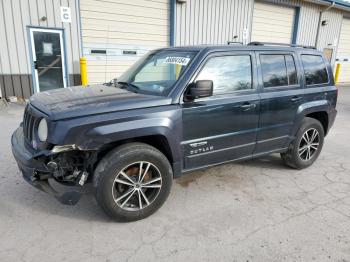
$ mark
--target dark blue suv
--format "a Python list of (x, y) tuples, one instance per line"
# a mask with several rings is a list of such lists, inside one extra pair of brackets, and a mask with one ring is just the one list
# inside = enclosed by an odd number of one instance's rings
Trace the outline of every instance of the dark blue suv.
[[(169, 195), (173, 179), (186, 172), (232, 161), (249, 159), (272, 153), (280, 153), (283, 160), (290, 167), (300, 169), (310, 166), (319, 156), (325, 137), (333, 123), (336, 115), (337, 90), (334, 84), (331, 67), (321, 52), (307, 47), (274, 46), (255, 43), (248, 45), (181, 47), (158, 49), (147, 54), (119, 78), (105, 84), (61, 89), (35, 94), (26, 106), (23, 122), (11, 137), (13, 154), (24, 177), (30, 184), (54, 196), (64, 204), (76, 204), (82, 192), (80, 188), (87, 183), (92, 183), (98, 203), (107, 214), (119, 221), (131, 221), (144, 218), (155, 212), (164, 202)], [(57, 182), (67, 186), (68, 191), (58, 192), (53, 185)]]

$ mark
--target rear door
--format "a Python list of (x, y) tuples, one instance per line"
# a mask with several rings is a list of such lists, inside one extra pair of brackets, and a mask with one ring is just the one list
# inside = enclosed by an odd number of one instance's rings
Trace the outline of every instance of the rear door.
[(294, 52), (257, 52), (259, 78), (261, 105), (260, 117), (256, 148), (254, 151), (254, 155), (262, 154), (277, 151), (283, 148), (287, 147), (293, 125), (296, 118), (298, 107), (302, 104), (304, 97), (304, 92), (301, 84), (300, 65)]
[(182, 145), (184, 153), (184, 168), (188, 170), (237, 159), (250, 158), (254, 149), (256, 140), (256, 133), (259, 117), (259, 95), (257, 91), (255, 52), (235, 52), (233, 53), (222, 53), (213, 55), (207, 58), (199, 72), (192, 80), (193, 83), (197, 80), (212, 80), (214, 87), (213, 96), (183, 103), (183, 140)]

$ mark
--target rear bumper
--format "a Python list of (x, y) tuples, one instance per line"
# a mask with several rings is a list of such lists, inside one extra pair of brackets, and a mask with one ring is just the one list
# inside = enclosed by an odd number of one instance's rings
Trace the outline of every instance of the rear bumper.
[(77, 191), (72, 191), (61, 193), (57, 192), (51, 185), (48, 180), (52, 178), (52, 174), (43, 161), (38, 160), (41, 154), (34, 151), (32, 151), (25, 146), (23, 131), (22, 127), (19, 127), (13, 134), (11, 140), (12, 148), (12, 152), (15, 159), (22, 174), (24, 179), (31, 185), (38, 189), (47, 193), (53, 196), (60, 202), (63, 204), (72, 205), (76, 204), (79, 200), (81, 196), (81, 193)]
[(330, 129), (333, 125), (334, 124), (337, 113), (337, 110), (334, 108), (328, 112), (328, 116), (329, 120), (328, 123), (329, 121), (328, 128), (327, 133), (328, 133)]

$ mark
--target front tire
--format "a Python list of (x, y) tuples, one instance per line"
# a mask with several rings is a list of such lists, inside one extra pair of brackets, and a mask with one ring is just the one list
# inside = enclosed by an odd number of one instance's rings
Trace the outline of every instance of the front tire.
[(119, 147), (107, 154), (100, 162), (95, 171), (94, 178), (95, 196), (98, 203), (105, 212), (116, 221), (125, 222), (140, 220), (149, 216), (158, 210), (163, 204), (167, 198), (171, 190), (173, 175), (171, 166), (168, 160), (160, 151), (153, 147), (142, 143), (129, 143)]
[(299, 129), (294, 140), (290, 145), (286, 153), (281, 153), (281, 157), (284, 163), (289, 166), (296, 169), (302, 169), (307, 167), (313, 164), (316, 160), (321, 152), (323, 146), (324, 140), (324, 130), (322, 124), (317, 120), (309, 117), (305, 117), (302, 121)]

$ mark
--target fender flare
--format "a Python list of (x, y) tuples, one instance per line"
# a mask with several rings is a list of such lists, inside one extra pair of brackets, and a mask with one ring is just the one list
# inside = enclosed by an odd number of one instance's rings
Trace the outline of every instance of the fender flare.
[(299, 106), (297, 112), (296, 117), (294, 122), (295, 124), (291, 131), (291, 136), (294, 137), (299, 128), (301, 122), (305, 117), (307, 115), (311, 113), (320, 112), (326, 112), (328, 116), (329, 112), (329, 104), (327, 100), (316, 100), (318, 101), (313, 101), (302, 104)]
[(98, 150), (108, 144), (129, 139), (135, 139), (150, 136), (163, 136), (167, 141), (173, 158), (173, 162), (177, 162), (181, 161), (181, 153), (178, 146), (180, 143), (180, 137), (181, 131), (179, 131), (179, 127), (169, 118), (146, 118), (144, 119), (135, 119), (131, 121), (101, 125), (94, 127), (89, 130), (81, 137), (77, 143), (79, 145), (87, 150)]

